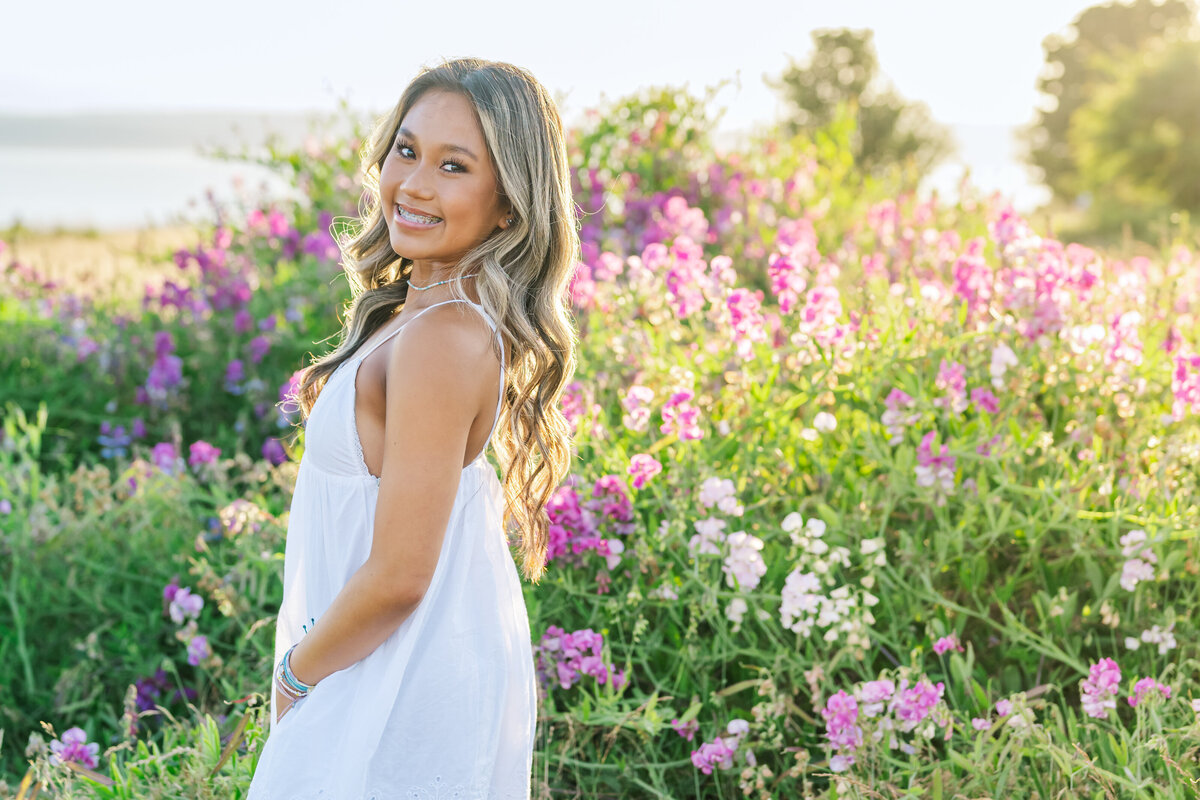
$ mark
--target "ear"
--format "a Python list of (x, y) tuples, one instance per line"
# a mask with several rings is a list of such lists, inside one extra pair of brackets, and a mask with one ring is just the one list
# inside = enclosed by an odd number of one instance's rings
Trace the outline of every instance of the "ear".
[(499, 228), (506, 229), (517, 221), (516, 212), (509, 204), (506, 209), (502, 213), (499, 221), (497, 224)]

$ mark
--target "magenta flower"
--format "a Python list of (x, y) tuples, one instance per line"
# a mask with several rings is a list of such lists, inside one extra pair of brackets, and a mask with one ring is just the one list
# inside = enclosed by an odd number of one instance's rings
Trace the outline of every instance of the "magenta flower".
[(78, 727), (72, 727), (63, 733), (60, 739), (52, 740), (49, 745), (52, 752), (50, 759), (51, 764), (58, 765), (68, 762), (73, 762), (89, 769), (96, 769), (98, 762), (99, 745), (95, 743), (88, 743), (86, 731)]
[(1134, 693), (1127, 698), (1129, 705), (1135, 707), (1149, 696), (1156, 694), (1163, 700), (1171, 698), (1171, 691), (1169, 687), (1161, 683), (1150, 677), (1144, 677), (1135, 683), (1133, 691)]
[(692, 741), (699, 727), (698, 721), (694, 719), (686, 723), (682, 723), (679, 719), (673, 719), (670, 723), (677, 733), (688, 741)]
[(999, 410), (999, 402), (997, 397), (988, 389), (984, 387), (977, 387), (971, 390), (971, 403), (978, 408), (990, 414), (996, 414)]
[(698, 425), (700, 410), (689, 402), (695, 397), (691, 390), (687, 389), (673, 393), (662, 409), (663, 422), (659, 431), (668, 435), (676, 433), (681, 440), (699, 440), (705, 435)]
[(248, 345), (249, 356), (252, 363), (257, 364), (261, 362), (270, 348), (270, 340), (264, 335), (259, 335), (252, 338)]
[(1081, 704), (1085, 713), (1094, 718), (1103, 718), (1107, 716), (1107, 711), (1116, 707), (1116, 697), (1122, 675), (1117, 664), (1110, 658), (1104, 658), (1091, 666), (1088, 678), (1081, 681)]
[(633, 478), (633, 488), (642, 489), (650, 479), (662, 472), (662, 464), (652, 456), (640, 452), (631, 457), (628, 472)]
[(1200, 355), (1180, 351), (1173, 358), (1172, 385), (1173, 399), (1172, 414), (1175, 421), (1181, 421), (1189, 414), (1200, 414)]
[(934, 652), (938, 655), (942, 655), (950, 650), (956, 650), (964, 653), (964, 649), (958, 641), (955, 634), (942, 637), (936, 640), (933, 646)]
[(221, 450), (208, 443), (201, 440), (190, 445), (190, 453), (188, 461), (189, 465), (194, 467), (203, 464), (210, 464), (215, 463), (221, 454)]

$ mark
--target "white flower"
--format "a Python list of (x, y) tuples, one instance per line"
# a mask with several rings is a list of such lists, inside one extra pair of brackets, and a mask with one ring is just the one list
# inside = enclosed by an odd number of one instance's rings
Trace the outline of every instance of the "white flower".
[(1154, 570), (1152, 565), (1139, 559), (1135, 558), (1126, 561), (1123, 566), (1120, 582), (1121, 587), (1128, 591), (1133, 591), (1138, 583), (1142, 581), (1149, 581), (1154, 579)]
[(1018, 366), (1018, 360), (1012, 349), (1002, 342), (996, 345), (992, 353), (989, 371), (992, 377), (992, 383), (997, 388), (1003, 388), (1003, 377), (1008, 368)]
[(1141, 634), (1141, 640), (1146, 643), (1158, 645), (1158, 654), (1164, 655), (1177, 647), (1177, 641), (1173, 634), (1174, 622), (1165, 629), (1160, 628), (1160, 626), (1156, 625)]
[(822, 411), (815, 416), (813, 423), (813, 427), (820, 433), (830, 433), (836, 429), (837, 425), (837, 421), (834, 415), (828, 412)]
[(608, 569), (611, 570), (615, 569), (620, 562), (621, 558), (621, 554), (625, 549), (623, 542), (618, 539), (604, 539), (609, 554), (605, 555)]
[(731, 480), (712, 477), (705, 480), (699, 487), (699, 501), (704, 507), (709, 508), (715, 505), (724, 513), (733, 516), (741, 516), (745, 509), (737, 503), (735, 486)]
[(648, 594), (649, 597), (670, 600), (674, 600), (678, 599), (677, 593), (668, 581), (657, 587)]
[(719, 545), (725, 538), (724, 529), (726, 525), (726, 521), (715, 518), (706, 518), (693, 523), (697, 534), (692, 536), (688, 543), (689, 554), (693, 557), (699, 554), (719, 555), (721, 551)]
[(738, 531), (728, 535), (726, 540), (730, 547), (730, 552), (722, 567), (728, 585), (732, 588), (744, 590), (752, 590), (757, 587), (761, 578), (766, 573), (766, 566), (761, 553), (763, 546), (762, 540), (743, 531)]
[(729, 721), (727, 725), (727, 732), (732, 736), (736, 738), (740, 738), (749, 732), (749, 722), (744, 719), (736, 718)]
[(1126, 637), (1124, 641), (1125, 641), (1125, 645), (1128, 650), (1137, 650), (1140, 646), (1140, 642), (1137, 638), (1133, 637)]
[(727, 618), (734, 623), (733, 631), (739, 630), (744, 616), (748, 609), (748, 604), (742, 597), (734, 597), (726, 607), (725, 613)]

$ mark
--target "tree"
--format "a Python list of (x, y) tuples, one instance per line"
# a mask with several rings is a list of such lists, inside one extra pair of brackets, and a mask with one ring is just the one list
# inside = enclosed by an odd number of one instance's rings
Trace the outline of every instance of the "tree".
[(1052, 34), (1043, 40), (1045, 63), (1036, 88), (1047, 97), (1048, 107), (1037, 109), (1034, 122), (1022, 132), (1029, 163), (1038, 170), (1040, 178), (1061, 201), (1074, 202), (1081, 191), (1078, 162), (1069, 137), (1072, 117), (1103, 88), (1114, 81), (1113, 60), (1138, 59), (1144, 50), (1191, 27), (1195, 21), (1195, 0), (1135, 0), (1131, 5), (1111, 4), (1088, 8), (1075, 19), (1064, 34)]
[(884, 82), (880, 73), (871, 30), (829, 29), (813, 31), (814, 51), (805, 63), (792, 61), (779, 79), (767, 81), (793, 108), (784, 126), (790, 134), (809, 133), (830, 125), (839, 103), (849, 103), (854, 109), (858, 130), (854, 145), (856, 161), (867, 174), (877, 175), (897, 164), (912, 163), (922, 176), (954, 150), (948, 129), (935, 122), (924, 103), (906, 101)]
[(1200, 39), (1163, 42), (1137, 58), (1110, 61), (1111, 81), (1074, 114), (1067, 134), (1077, 166), (1076, 185), (1093, 196), (1094, 220), (1104, 227), (1124, 212), (1136, 217), (1169, 209), (1200, 211)]

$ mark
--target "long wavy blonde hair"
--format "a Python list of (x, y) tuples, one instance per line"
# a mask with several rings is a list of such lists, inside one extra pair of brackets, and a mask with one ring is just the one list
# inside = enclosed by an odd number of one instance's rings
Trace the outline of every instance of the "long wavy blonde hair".
[[(379, 122), (361, 150), (365, 188), (357, 219), (346, 234), (337, 237), (353, 293), (337, 348), (312, 362), (300, 380), (299, 403), (306, 418), (330, 374), (405, 305), (412, 262), (393, 252), (379, 194), (380, 173), (403, 119), (418, 99), (428, 91), (451, 91), (466, 97), (474, 106), (503, 195), (513, 207), (516, 223), (496, 232), (463, 257), (451, 273), (456, 276), (474, 272), (480, 303), (496, 322), (510, 357), (494, 446), (503, 474), (505, 528), (518, 536), (525, 577), (537, 583), (545, 569), (549, 521), (545, 506), (571, 467), (571, 433), (559, 401), (575, 370), (577, 337), (566, 293), (580, 248), (561, 118), (549, 93), (530, 73), (511, 64), (459, 58), (422, 71), (406, 88), (394, 110)], [(456, 297), (465, 299), (457, 281), (450, 284)]]

